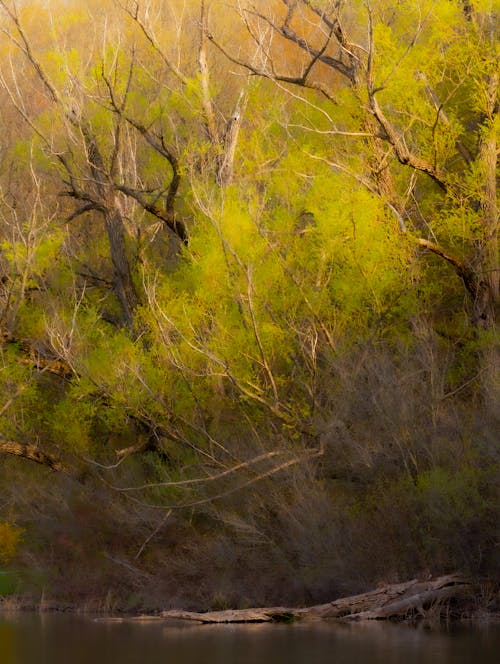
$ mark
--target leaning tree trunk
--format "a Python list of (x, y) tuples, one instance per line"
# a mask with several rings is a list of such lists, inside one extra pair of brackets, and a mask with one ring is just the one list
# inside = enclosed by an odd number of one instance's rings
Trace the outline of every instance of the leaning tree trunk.
[(122, 216), (118, 210), (111, 203), (110, 207), (106, 207), (104, 213), (105, 223), (109, 244), (114, 273), (114, 287), (117, 298), (119, 302), (125, 324), (131, 329), (133, 326), (133, 312), (138, 303), (138, 296), (133, 281), (129, 262), (127, 252), (124, 226)]
[(499, 302), (500, 276), (498, 236), (497, 170), (497, 145), (495, 120), (498, 112), (498, 103), (497, 99), (499, 79), (499, 75), (495, 72), (490, 78), (487, 88), (487, 120), (483, 126), (482, 139), (479, 152), (479, 168), (484, 180), (482, 208), (483, 241), (480, 251), (480, 259), (481, 278), (485, 286), (482, 297), (478, 297), (477, 308), (475, 312), (479, 317), (478, 322), (484, 329), (492, 329), (496, 323), (496, 311)]
[(479, 257), (480, 285), (474, 304), (474, 321), (478, 328), (492, 335), (483, 353), (482, 362), (482, 382), (485, 397), (495, 400), (498, 393), (499, 381), (500, 351), (498, 341), (497, 319), (500, 297), (500, 276), (498, 230), (497, 168), (498, 154), (496, 119), (498, 112), (498, 98), (499, 76), (496, 72), (490, 76), (487, 88), (487, 119), (483, 128), (482, 139), (479, 152), (479, 165), (484, 181), (482, 209), (483, 239)]
[(107, 170), (96, 139), (89, 127), (82, 123), (81, 128), (84, 136), (88, 162), (94, 185), (95, 192), (94, 196), (98, 203), (98, 209), (103, 213), (106, 231), (108, 238), (114, 274), (114, 289), (121, 308), (124, 323), (131, 329), (133, 325), (133, 312), (138, 303), (138, 298), (133, 281), (127, 252), (124, 223), (114, 186)]

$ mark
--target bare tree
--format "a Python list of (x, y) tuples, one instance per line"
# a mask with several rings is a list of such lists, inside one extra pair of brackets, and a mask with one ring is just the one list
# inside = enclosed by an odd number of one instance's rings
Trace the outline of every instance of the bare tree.
[(153, 202), (147, 192), (123, 180), (131, 170), (125, 166), (134, 162), (135, 156), (130, 153), (130, 140), (125, 147), (126, 106), (134, 71), (134, 60), (132, 55), (122, 97), (119, 101), (111, 83), (111, 75), (116, 77), (119, 64), (115, 62), (110, 76), (106, 73), (105, 64), (102, 64), (102, 75), (112, 112), (111, 142), (96, 131), (86, 101), (89, 95), (82, 80), (73, 81), (73, 93), (69, 99), (54, 84), (35, 52), (29, 36), (23, 26), (15, 3), (1, 2), (2, 6), (11, 26), (3, 30), (30, 65), (47, 100), (51, 104), (65, 129), (66, 135), (65, 145), (56, 147), (56, 139), (41, 126), (34, 114), (37, 110), (28, 108), (23, 97), (23, 90), (14, 66), (3, 68), (2, 83), (16, 109), (42, 142), (45, 151), (56, 159), (62, 173), (63, 195), (77, 201), (78, 206), (68, 217), (68, 223), (85, 213), (96, 212), (103, 218), (114, 272), (113, 287), (120, 305), (123, 321), (129, 329), (133, 327), (133, 313), (140, 299), (132, 274), (130, 252), (127, 248), (127, 230), (124, 195), (134, 200), (145, 211), (161, 219), (165, 224), (183, 243), (187, 237), (185, 225), (175, 218), (174, 204), (179, 182), (179, 167), (174, 151), (165, 145), (162, 136), (155, 136), (138, 122), (131, 122), (135, 128), (167, 162), (172, 171), (172, 178), (163, 205), (157, 203), (162, 196), (158, 194)]
[[(177, 54), (170, 52), (166, 43), (162, 43), (155, 32), (164, 17), (156, 20), (156, 26), (151, 14), (149, 4), (133, 0), (132, 2), (117, 2), (122, 10), (126, 13), (146, 42), (152, 53), (165, 65), (171, 84), (167, 78), (162, 84), (179, 90), (182, 95), (193, 94), (193, 80), (198, 79), (199, 83), (194, 89), (196, 99), (200, 109), (200, 116), (203, 140), (207, 142), (209, 148), (203, 159), (203, 163), (217, 184), (223, 186), (231, 182), (234, 165), (234, 157), (240, 128), (246, 103), (246, 77), (242, 72), (243, 83), (236, 92), (234, 101), (227, 92), (217, 94), (214, 90), (214, 74), (217, 74), (214, 62), (209, 52), (210, 39), (208, 30), (209, 14), (212, 3), (208, 0), (201, 0), (193, 4), (193, 8), (198, 6), (198, 14), (176, 17), (175, 22), (180, 26), (179, 30), (185, 35), (192, 31), (196, 34), (194, 41), (194, 56), (195, 64), (184, 63), (179, 54), (180, 49), (189, 47), (179, 34), (176, 45)], [(149, 142), (144, 127), (139, 127), (137, 121), (128, 116), (128, 121), (132, 123)], [(229, 83), (228, 71), (223, 73)], [(172, 6), (171, 11), (176, 12)]]

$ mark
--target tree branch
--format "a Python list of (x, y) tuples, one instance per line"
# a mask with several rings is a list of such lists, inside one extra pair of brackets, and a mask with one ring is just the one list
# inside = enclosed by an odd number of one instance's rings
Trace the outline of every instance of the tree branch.
[(445, 260), (447, 262), (452, 266), (459, 277), (463, 280), (465, 287), (473, 299), (476, 298), (481, 287), (481, 283), (474, 271), (456, 257), (445, 250), (439, 245), (433, 242), (423, 238), (416, 238), (417, 244)]
[(31, 444), (24, 444), (4, 438), (3, 436), (0, 436), (0, 454), (5, 454), (12, 455), (24, 458), (46, 467), (53, 471), (65, 474), (78, 480), (78, 474), (75, 468), (69, 466), (58, 457), (40, 450), (38, 446)]
[(188, 244), (188, 233), (185, 225), (181, 220), (177, 219), (173, 210), (168, 208), (172, 208), (172, 202), (169, 206), (169, 196), (171, 192), (170, 188), (166, 200), (166, 211), (164, 211), (152, 202), (148, 202), (141, 191), (124, 185), (117, 184), (115, 186), (117, 190), (132, 198), (138, 202), (144, 210), (161, 220), (184, 244)]
[(297, 34), (294, 29), (290, 27), (290, 22), (289, 18), (280, 26), (276, 24), (268, 17), (260, 12), (247, 10), (247, 12), (266, 22), (275, 32), (304, 51), (313, 58), (313, 64), (318, 60), (324, 64), (337, 71), (352, 83), (354, 83), (356, 78), (355, 68), (351, 65), (346, 65), (343, 61), (326, 54), (325, 52), (331, 40), (331, 36), (335, 33), (335, 24), (330, 25), (328, 39), (325, 45), (319, 50), (315, 48), (302, 37)]
[(333, 100), (331, 93), (319, 82), (313, 82), (305, 80), (303, 76), (288, 76), (268, 71), (258, 68), (253, 65), (238, 58), (228, 52), (215, 38), (212, 33), (208, 32), (207, 37), (216, 48), (231, 62), (241, 67), (249, 72), (253, 75), (272, 80), (308, 88), (320, 92), (329, 100)]
[(72, 221), (83, 214), (92, 210), (97, 210), (98, 206), (92, 202), (91, 202), (82, 206), (76, 210), (65, 219), (65, 222), (68, 223)]
[[(400, 164), (409, 166), (414, 169), (427, 175), (445, 192), (449, 189), (443, 177), (431, 164), (415, 155), (409, 150), (403, 137), (399, 135), (382, 111), (375, 96), (377, 90), (369, 89), (369, 97), (370, 109), (373, 115), (385, 133), (385, 137), (392, 147), (396, 157)], [(371, 82), (368, 86), (371, 87)]]

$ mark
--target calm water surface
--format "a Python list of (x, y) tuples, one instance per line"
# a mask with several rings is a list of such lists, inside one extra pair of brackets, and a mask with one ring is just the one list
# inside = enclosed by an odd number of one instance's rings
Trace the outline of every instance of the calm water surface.
[(389, 624), (347, 625), (316, 624), (312, 625), (167, 625), (163, 623), (105, 623), (67, 615), (34, 615), (0, 616), (0, 664), (236, 664), (316, 664), (330, 662), (337, 664), (396, 664), (498, 664), (500, 660), (500, 625), (444, 631), (431, 631)]

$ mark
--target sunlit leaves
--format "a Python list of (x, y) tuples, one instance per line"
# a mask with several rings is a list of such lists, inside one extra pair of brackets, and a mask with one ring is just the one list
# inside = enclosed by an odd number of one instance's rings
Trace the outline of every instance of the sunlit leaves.
[(75, 401), (71, 392), (67, 398), (59, 402), (52, 411), (49, 418), (49, 426), (54, 440), (57, 444), (64, 440), (64, 446), (71, 452), (79, 454), (88, 453), (93, 444), (94, 430), (93, 426), (96, 407), (91, 400), (77, 402), (79, 407), (75, 408)]
[[(420, 0), (342, 3), (342, 27), (356, 56), (356, 77), (344, 77), (326, 64), (315, 64), (310, 78), (327, 92), (269, 80), (251, 80), (207, 40), (207, 71), (200, 67), (198, 2), (141, 4), (138, 24), (127, 12), (97, 11), (99, 2), (50, 14), (50, 3), (22, 10), (28, 30), (37, 22), (52, 27), (41, 35), (30, 32), (33, 50), (56, 91), (56, 101), (18, 53), (6, 77), (30, 112), (26, 132), (9, 151), (9, 156), (39, 174), (58, 219), (70, 217), (73, 204), (83, 206), (65, 234), (48, 222), (33, 242), (23, 216), (16, 211), (20, 234), (2, 239), (3, 262), (8, 269), (11, 328), (50, 354), (64, 358), (73, 373), (47, 413), (44, 428), (50, 441), (78, 453), (109, 453), (111, 436), (140, 425), (159, 436), (206, 445), (210, 437), (231, 435), (219, 422), (239, 422), (242, 416), (291, 438), (310, 422), (341, 349), (372, 339), (401, 339), (411, 345), (411, 327), (419, 308), (427, 313), (447, 298), (461, 299), (463, 287), (447, 263), (418, 256), (415, 238), (431, 238), (466, 260), (483, 245), (484, 170), (478, 158), (478, 147), (498, 129), (488, 107), (487, 77), (493, 72), (492, 48), (479, 49), (486, 31), (484, 23), (468, 21), (459, 3)], [(116, 274), (102, 213), (111, 208), (120, 214), (138, 303), (127, 331), (121, 328)], [(168, 211), (188, 227), (188, 243), (180, 247), (157, 218), (124, 193), (123, 183), (164, 211), (173, 172), (166, 150), (177, 158), (180, 183), (174, 206)], [(310, 54), (270, 30), (252, 62), (265, 66), (279, 52), (274, 71), (301, 71)], [(217, 175), (229, 124), (240, 90), (244, 92), (232, 183), (222, 187)], [(227, 23), (239, 17), (212, 3), (211, 23), (228, 41), (228, 52), (245, 54), (257, 46), (247, 34), (243, 45), (235, 39), (245, 26), (229, 31)], [(316, 47), (327, 37), (307, 3), (299, 2), (290, 24)], [(274, 21), (284, 18), (284, 3), (259, 3)], [(456, 316), (445, 316), (462, 333), (465, 317), (461, 303)], [(325, 54), (350, 59), (333, 38)], [(17, 62), (25, 62), (26, 82), (15, 76)], [(60, 188), (73, 200), (60, 204)], [(386, 119), (376, 118), (375, 99)], [(102, 160), (91, 161), (93, 149), (98, 150)], [(255, 27), (267, 23), (254, 16)]]
[(15, 268), (21, 272), (27, 269), (34, 275), (41, 276), (48, 268), (53, 266), (54, 261), (60, 250), (64, 238), (63, 234), (59, 232), (55, 232), (44, 238), (34, 246), (21, 242), (8, 243), (4, 242), (1, 246), (4, 256)]

